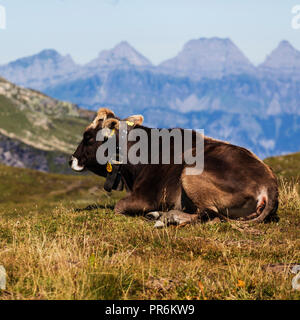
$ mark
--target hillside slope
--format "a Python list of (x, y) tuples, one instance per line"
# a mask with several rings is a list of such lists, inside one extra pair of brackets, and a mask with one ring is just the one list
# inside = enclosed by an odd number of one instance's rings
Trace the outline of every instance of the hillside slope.
[(56, 150), (63, 152), (72, 152), (76, 143), (81, 139), (82, 130), (88, 123), (87, 119), (80, 118), (78, 108), (73, 104), (56, 100), (36, 91), (22, 88), (15, 85), (3, 79), (0, 79), (0, 133), (12, 138), (17, 139), (36, 148), (49, 151)]
[(0, 204), (8, 209), (13, 208), (19, 205), (25, 207), (31, 207), (36, 203), (43, 203), (46, 205), (59, 200), (67, 201), (76, 200), (76, 197), (80, 194), (84, 195), (87, 201), (95, 200), (94, 199), (89, 192), (97, 186), (100, 190), (103, 186), (105, 180), (94, 175), (86, 176), (83, 175), (77, 176), (56, 174), (40, 172), (35, 170), (11, 167), (0, 164), (0, 176), (1, 180), (0, 189)]
[(81, 139), (83, 131), (95, 113), (80, 109), (73, 104), (56, 100), (36, 91), (23, 88), (15, 85), (0, 77), (0, 161), (4, 164), (53, 172), (69, 172), (67, 165), (67, 160), (75, 149)]
[(33, 169), (46, 172), (67, 173), (69, 174), (73, 173), (68, 164), (69, 156), (68, 154), (57, 151), (46, 151), (38, 149), (21, 142), (18, 140), (10, 138), (0, 134), (0, 163), (5, 164), (9, 166), (21, 168), (26, 168)]
[(273, 157), (265, 159), (265, 161), (274, 171), (279, 177), (281, 177), (289, 179), (293, 179), (297, 181), (300, 181), (300, 153), (293, 153), (295, 154), (291, 154), (283, 156)]

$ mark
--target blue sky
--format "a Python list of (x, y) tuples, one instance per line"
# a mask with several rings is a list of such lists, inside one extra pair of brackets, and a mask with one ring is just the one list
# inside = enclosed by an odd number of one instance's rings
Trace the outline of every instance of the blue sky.
[(6, 30), (0, 30), (0, 40), (1, 46), (0, 63), (5, 63), (14, 59), (36, 53), (46, 48), (53, 48), (64, 54), (70, 53), (77, 63), (84, 63), (96, 57), (101, 50), (110, 48), (125, 39), (155, 64), (174, 56), (180, 51), (185, 42), (191, 39), (214, 36), (231, 38), (254, 64), (262, 62), (267, 54), (283, 39), (289, 40), (300, 51), (300, 29), (296, 30), (291, 28), (291, 20), (293, 16), (291, 10), (294, 5), (300, 4), (300, 0), (190, 0), (41, 0), (0, 0), (0, 5), (5, 6), (6, 12), (7, 26)]

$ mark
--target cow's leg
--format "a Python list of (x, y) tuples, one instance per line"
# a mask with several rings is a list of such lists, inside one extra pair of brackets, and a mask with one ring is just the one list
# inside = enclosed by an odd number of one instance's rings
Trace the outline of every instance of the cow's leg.
[(164, 212), (159, 212), (157, 211), (148, 213), (146, 216), (147, 217), (157, 221), (154, 227), (157, 228), (162, 228), (171, 225), (177, 225), (177, 226), (189, 224), (194, 223), (196, 223), (198, 219), (198, 214), (190, 214), (177, 210), (170, 210), (172, 211)]
[(134, 216), (139, 215), (144, 215), (147, 213), (156, 209), (155, 205), (152, 202), (152, 204), (146, 200), (137, 198), (135, 196), (131, 195), (119, 201), (116, 205), (114, 211), (117, 214), (121, 214)]

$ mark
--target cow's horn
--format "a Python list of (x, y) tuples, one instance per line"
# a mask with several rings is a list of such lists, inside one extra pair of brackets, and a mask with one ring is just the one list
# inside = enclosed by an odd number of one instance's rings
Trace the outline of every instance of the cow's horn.
[(110, 116), (112, 118), (116, 117), (115, 116), (114, 112), (111, 110), (107, 108), (100, 108), (98, 111), (97, 115), (93, 122), (87, 127), (87, 131), (89, 128), (93, 128), (95, 129), (100, 121), (102, 120), (103, 122)]
[(138, 125), (142, 125), (144, 121), (144, 117), (141, 115), (135, 115), (128, 117), (126, 120), (131, 123), (133, 123), (134, 126)]
[(100, 120), (105, 120), (109, 117), (107, 116), (115, 117), (115, 115), (113, 111), (107, 108), (101, 108), (98, 110), (97, 117)]

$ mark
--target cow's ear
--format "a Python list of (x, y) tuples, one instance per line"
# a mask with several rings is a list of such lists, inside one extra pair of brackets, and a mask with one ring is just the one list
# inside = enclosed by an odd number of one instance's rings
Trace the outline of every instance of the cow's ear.
[(142, 125), (144, 121), (144, 117), (141, 115), (135, 115), (128, 117), (126, 120), (127, 124), (130, 126)]
[(110, 118), (106, 120), (103, 123), (102, 127), (103, 129), (107, 128), (105, 129), (111, 129), (109, 130), (117, 129), (118, 131), (119, 127), (119, 120), (114, 118)]

